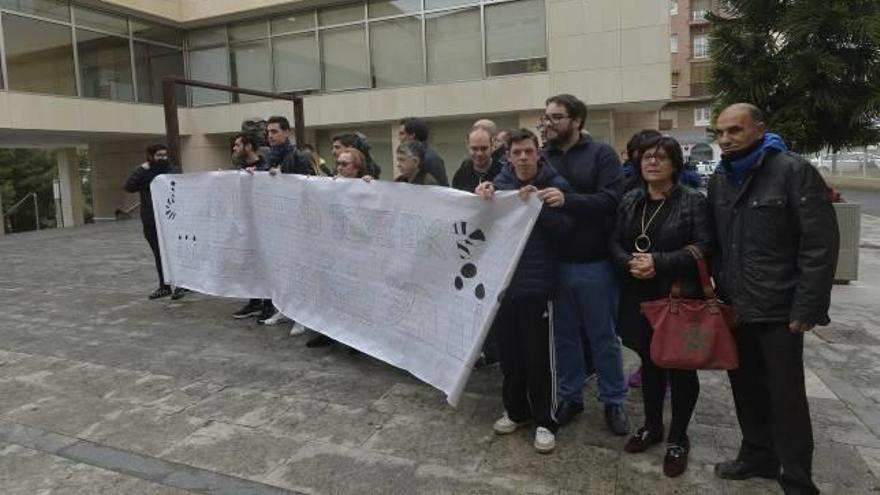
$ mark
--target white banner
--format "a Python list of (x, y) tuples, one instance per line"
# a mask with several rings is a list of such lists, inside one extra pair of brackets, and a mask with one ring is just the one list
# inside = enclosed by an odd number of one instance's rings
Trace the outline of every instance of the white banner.
[(288, 175), (274, 176), (232, 171), (158, 176), (151, 186), (166, 280), (172, 284), (208, 294), (243, 298), (270, 298), (282, 313), (310, 328), (411, 373), (446, 393), (449, 404), (456, 405), (498, 306), (500, 292), (507, 285), (541, 207), (534, 194), (526, 204), (513, 193), (499, 193), (492, 202), (453, 189), (385, 182)]

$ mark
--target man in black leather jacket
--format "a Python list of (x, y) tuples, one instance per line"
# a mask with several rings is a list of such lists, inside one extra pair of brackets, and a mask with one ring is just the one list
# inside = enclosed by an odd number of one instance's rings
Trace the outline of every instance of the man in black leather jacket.
[(766, 132), (760, 110), (749, 104), (735, 104), (722, 111), (716, 123), (717, 138), (723, 154), (721, 164), (709, 182), (708, 196), (719, 247), (713, 261), (720, 295), (733, 305), (739, 322), (735, 332), (741, 366), (728, 374), (743, 438), (737, 459), (716, 465), (716, 475), (726, 479), (745, 479), (758, 476), (778, 480), (786, 494), (818, 494), (811, 472), (813, 440), (803, 372), (803, 334), (817, 325), (829, 324), (830, 293), (838, 256), (839, 232), (829, 190), (819, 172), (798, 155), (787, 151), (779, 136)]

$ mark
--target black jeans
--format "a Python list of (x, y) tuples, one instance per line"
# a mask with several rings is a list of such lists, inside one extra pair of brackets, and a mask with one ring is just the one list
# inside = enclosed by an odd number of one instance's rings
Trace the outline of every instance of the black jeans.
[(778, 481), (786, 494), (817, 494), (818, 490), (812, 481), (813, 438), (809, 408), (806, 396), (803, 363), (803, 335), (789, 332), (787, 322), (749, 324), (743, 325), (735, 331), (739, 356), (739, 369), (728, 372), (743, 438), (738, 460), (773, 468), (781, 465), (783, 471)]
[(642, 365), (642, 392), (645, 411), (645, 426), (652, 432), (663, 432), (663, 406), (668, 382), (671, 389), (671, 406), (672, 416), (669, 430), (668, 441), (680, 446), (688, 446), (687, 428), (692, 417), (699, 394), (700, 388), (697, 372), (693, 370), (685, 370), (660, 368), (651, 360), (649, 346), (646, 346), (641, 353)]
[(160, 287), (168, 287), (164, 280), (164, 276), (163, 271), (157, 232), (155, 223), (149, 222), (143, 222), (143, 233), (153, 253)]
[(499, 334), (500, 365), (503, 375), (503, 401), (509, 418), (519, 423), (533, 418), (537, 426), (544, 427), (555, 433), (558, 429), (558, 424), (555, 419), (556, 399), (555, 367), (553, 363), (553, 357), (555, 350), (552, 335), (552, 317), (549, 301), (512, 301), (505, 299), (501, 304), (496, 318)]

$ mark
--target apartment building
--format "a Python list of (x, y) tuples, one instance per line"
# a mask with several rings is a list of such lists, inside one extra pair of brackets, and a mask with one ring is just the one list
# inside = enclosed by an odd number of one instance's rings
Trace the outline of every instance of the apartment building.
[(685, 155), (695, 161), (705, 161), (717, 159), (720, 152), (706, 131), (710, 124), (713, 98), (710, 91), (711, 63), (709, 51), (709, 23), (706, 18), (708, 12), (717, 10), (719, 4), (718, 0), (669, 0), (671, 71), (671, 101), (660, 111), (659, 130), (678, 139), (684, 147)]

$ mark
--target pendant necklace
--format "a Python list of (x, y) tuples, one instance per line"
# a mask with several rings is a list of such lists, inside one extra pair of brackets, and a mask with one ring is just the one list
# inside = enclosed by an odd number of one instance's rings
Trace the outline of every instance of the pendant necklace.
[(634, 242), (634, 246), (637, 252), (642, 253), (646, 253), (651, 247), (651, 240), (647, 234), (647, 230), (665, 203), (666, 199), (665, 197), (646, 223), (645, 219), (648, 202), (646, 198), (641, 217), (641, 234), (637, 236)]

